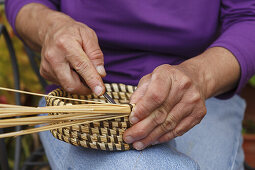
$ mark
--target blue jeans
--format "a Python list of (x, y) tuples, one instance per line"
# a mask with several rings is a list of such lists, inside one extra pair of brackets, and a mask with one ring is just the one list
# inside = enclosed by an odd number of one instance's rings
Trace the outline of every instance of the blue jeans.
[[(226, 170), (243, 169), (243, 165), (244, 157), (242, 147), (241, 125), (245, 108), (245, 102), (237, 95), (227, 100), (220, 100), (215, 98), (211, 98), (206, 101), (207, 110), (207, 114), (204, 118), (201, 123), (182, 136), (170, 141), (170, 142), (150, 147), (142, 151), (133, 150), (121, 152), (113, 152), (88, 149), (71, 145), (56, 139), (51, 135), (49, 131), (41, 132), (40, 135), (47, 156), (52, 169), (61, 170), (103, 169), (172, 169), (185, 169), (189, 170), (196, 169)], [(45, 106), (45, 101), (41, 99), (40, 106)]]

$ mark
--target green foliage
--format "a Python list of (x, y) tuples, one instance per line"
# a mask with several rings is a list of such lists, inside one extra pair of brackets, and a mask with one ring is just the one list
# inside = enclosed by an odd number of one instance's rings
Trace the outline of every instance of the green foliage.
[[(23, 43), (15, 36), (13, 31), (10, 26), (4, 14), (4, 7), (0, 5), (0, 23), (5, 25), (11, 37), (14, 47), (18, 61), (20, 74), (21, 83), (21, 87), (22, 89), (34, 92), (39, 92), (41, 91), (41, 87), (39, 83), (37, 78), (33, 72), (26, 54), (24, 48)], [(13, 75), (11, 63), (9, 53), (3, 36), (0, 36), (0, 86), (4, 87), (13, 88)], [(0, 95), (4, 95), (8, 99), (8, 103), (14, 104), (14, 94), (12, 93), (0, 91)]]
[[(41, 87), (37, 78), (33, 72), (23, 46), (23, 43), (15, 36), (13, 31), (8, 23), (6, 18), (4, 14), (4, 6), (0, 6), (0, 23), (5, 25), (11, 37), (14, 47), (18, 61), (19, 68), (20, 74), (21, 85), (21, 89), (34, 92), (42, 92)], [(0, 86), (3, 87), (13, 88), (14, 81), (11, 63), (9, 53), (3, 36), (0, 36)], [(38, 141), (36, 144), (33, 135), (27, 135), (22, 137), (22, 145), (21, 164), (30, 156), (31, 152), (35, 150), (35, 145), (39, 146)], [(13, 169), (14, 163), (14, 158), (15, 138), (6, 138), (5, 141), (7, 146), (8, 156), (8, 160), (10, 169)], [(9, 92), (0, 91), (0, 96), (5, 96), (9, 104), (15, 104), (14, 98), (14, 94)], [(38, 101), (38, 97), (37, 99), (32, 98), (29, 104), (32, 105)], [(22, 101), (27, 100), (27, 96), (22, 96)], [(9, 131), (10, 129), (6, 129), (4, 130)], [(11, 129), (13, 131), (15, 129)]]
[(249, 80), (249, 84), (254, 87), (255, 87), (255, 75)]
[(248, 134), (255, 134), (255, 122), (251, 120), (245, 120), (243, 123), (243, 128), (242, 132)]

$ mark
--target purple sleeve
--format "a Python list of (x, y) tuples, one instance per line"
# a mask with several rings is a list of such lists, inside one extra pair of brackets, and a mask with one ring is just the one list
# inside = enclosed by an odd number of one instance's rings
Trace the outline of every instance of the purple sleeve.
[(255, 72), (255, 0), (222, 0), (221, 15), (221, 29), (220, 35), (216, 40), (210, 47), (223, 47), (229, 50), (235, 56), (239, 63), (241, 70), (240, 79), (237, 88), (218, 97), (223, 99), (228, 98), (235, 94), (235, 93), (239, 93), (242, 88)]
[(15, 23), (16, 17), (20, 9), (27, 4), (32, 3), (39, 3), (44, 5), (54, 10), (57, 10), (58, 2), (60, 0), (5, 0), (5, 7), (7, 18), (13, 29), (16, 34), (17, 34), (15, 26)]

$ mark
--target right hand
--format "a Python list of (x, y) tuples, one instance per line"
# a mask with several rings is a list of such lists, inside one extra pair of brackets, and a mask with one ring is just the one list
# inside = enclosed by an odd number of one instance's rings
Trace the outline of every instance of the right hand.
[[(42, 41), (41, 59), (40, 74), (46, 79), (60, 85), (67, 91), (71, 93), (86, 94), (90, 93), (91, 89), (96, 95), (101, 95), (104, 93), (105, 89), (102, 79), (106, 74), (104, 67), (104, 63), (103, 54), (99, 46), (97, 36), (95, 32), (90, 28), (84, 24), (77, 22), (72, 19), (68, 17), (64, 19), (55, 20), (55, 23), (48, 27), (43, 36)], [(84, 79), (88, 87), (86, 87), (80, 77)]]

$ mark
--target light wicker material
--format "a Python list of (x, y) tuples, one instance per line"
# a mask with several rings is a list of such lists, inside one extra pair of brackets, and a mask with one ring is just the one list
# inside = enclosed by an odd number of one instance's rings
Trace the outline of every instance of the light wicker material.
[[(100, 150), (117, 151), (124, 151), (132, 149), (132, 145), (125, 143), (122, 136), (126, 129), (130, 127), (131, 125), (128, 119), (128, 115), (124, 117), (108, 120), (90, 123), (79, 125), (75, 125), (70, 127), (62, 128), (51, 130), (51, 132), (55, 138), (66, 142), (76, 146), (81, 146), (87, 148), (91, 148)], [(128, 85), (120, 84), (112, 83), (114, 84), (105, 84), (108, 95), (112, 97), (116, 103), (123, 104), (128, 104), (131, 96), (134, 91), (136, 87)], [(55, 96), (82, 99), (96, 101), (104, 102), (108, 102), (103, 96), (99, 97), (92, 95), (85, 96), (81, 95), (74, 95), (66, 92), (62, 89), (57, 89), (48, 94), (50, 95)], [(70, 104), (86, 104), (86, 102), (76, 101), (70, 101), (58, 99), (54, 98), (46, 97), (46, 102), (47, 106), (60, 106)], [(50, 113), (53, 115), (63, 113)]]

